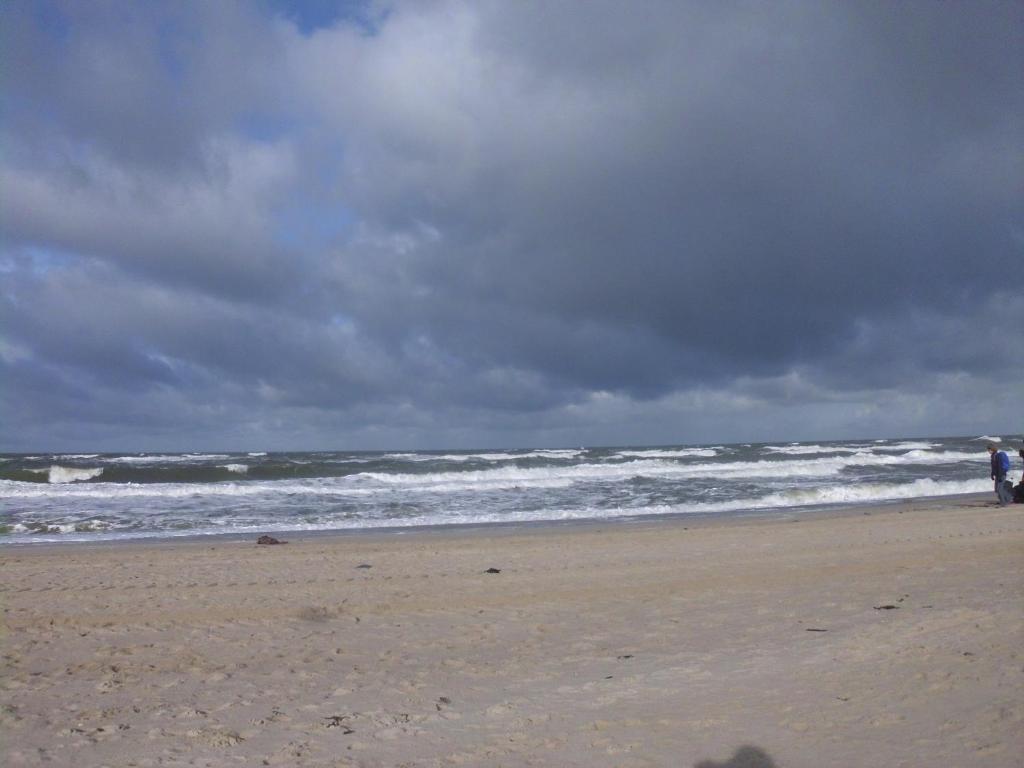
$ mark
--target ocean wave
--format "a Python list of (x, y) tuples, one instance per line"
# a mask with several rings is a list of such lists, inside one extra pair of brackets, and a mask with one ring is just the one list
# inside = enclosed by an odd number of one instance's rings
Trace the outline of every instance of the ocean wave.
[(975, 453), (911, 451), (901, 455), (877, 455), (865, 453), (843, 456), (793, 460), (768, 460), (682, 464), (662, 459), (644, 459), (615, 463), (590, 462), (569, 467), (501, 468), (460, 472), (442, 472), (422, 474), (366, 472), (351, 476), (355, 482), (371, 481), (388, 486), (447, 484), (455, 483), (470, 484), (481, 481), (499, 480), (527, 484), (535, 480), (557, 477), (581, 480), (601, 480), (612, 481), (639, 477), (664, 478), (727, 477), (772, 478), (803, 477), (832, 477), (848, 467), (888, 466), (907, 464), (940, 464), (964, 461), (988, 461)]
[(57, 489), (50, 489), (36, 484), (0, 479), (0, 498), (25, 499), (145, 499), (175, 499), (201, 497), (252, 496), (273, 493), (281, 494), (313, 492), (317, 489), (295, 483), (213, 483), (205, 484), (183, 483), (124, 484), (112, 483), (97, 483)]
[[(355, 460), (336, 453), (315, 462), (287, 456), (273, 461), (215, 463), (209, 459), (230, 454), (174, 455), (175, 460), (161, 463), (158, 456), (123, 456), (91, 462), (93, 466), (52, 465), (60, 469), (9, 464), (3, 469), (0, 478), (16, 483), (0, 485), (0, 497), (17, 495), (17, 483), (31, 483), (33, 474), (46, 474), (50, 483), (63, 484), (94, 480), (102, 472), (102, 484), (180, 485), (190, 493), (235, 493), (210, 489), (244, 476), (247, 483), (258, 483), (269, 494), (298, 482), (303, 490), (322, 482), (341, 494), (350, 488), (390, 488), (429, 489), (433, 487), (470, 490), (476, 487), (551, 487), (553, 482), (572, 483), (614, 482), (641, 479), (683, 480), (689, 478), (771, 479), (829, 477), (859, 468), (924, 466), (988, 462), (984, 451), (944, 451), (921, 447), (897, 451), (894, 446), (814, 454), (803, 451), (825, 449), (829, 446), (802, 445), (798, 446), (768, 446), (765, 452), (740, 454), (712, 448), (648, 449), (624, 449), (611, 453), (594, 452), (590, 459), (553, 463), (516, 463), (516, 459), (540, 456), (540, 451), (503, 454), (432, 454), (433, 467), (418, 453), (416, 462), (380, 458)], [(918, 441), (899, 444), (903, 447), (936, 445)], [(768, 451), (791, 448), (801, 451), (774, 453)], [(474, 457), (486, 465), (465, 463)], [(155, 488), (144, 492), (147, 496), (158, 493)]]
[(108, 457), (102, 460), (113, 463), (140, 464), (175, 463), (191, 463), (214, 460), (221, 460), (230, 458), (229, 454), (190, 454), (144, 455), (132, 455)]
[(85, 520), (76, 522), (52, 523), (39, 521), (21, 522), (8, 526), (10, 533), (25, 534), (58, 534), (81, 533), (93, 533), (113, 530), (115, 526), (106, 521), (94, 520)]
[[(258, 478), (235, 482), (220, 477), (220, 482), (171, 482), (121, 483), (103, 482), (57, 489), (17, 480), (0, 481), (0, 498), (23, 497), (164, 497), (305, 494), (317, 496), (364, 496), (396, 490), (439, 493), (508, 488), (541, 488), (564, 487), (578, 483), (614, 483), (642, 479), (676, 481), (706, 478), (760, 481), (782, 481), (788, 479), (829, 479), (851, 468), (931, 466), (964, 462), (987, 463), (987, 457), (979, 453), (915, 450), (896, 455), (861, 453), (850, 455), (746, 461), (703, 461), (686, 464), (668, 459), (647, 458), (628, 461), (590, 462), (568, 466), (522, 467), (506, 465), (486, 469), (416, 473), (400, 472), (362, 472), (339, 475), (298, 478)], [(95, 478), (103, 472), (102, 468), (58, 468), (50, 468), (50, 482), (67, 484)], [(252, 470), (244, 464), (230, 464), (204, 470), (209, 473), (223, 470), (239, 475)]]
[(941, 447), (938, 443), (918, 441), (908, 441), (876, 446), (875, 450), (893, 451), (896, 450), (926, 450)]
[(991, 484), (988, 480), (942, 481), (923, 478), (911, 482), (832, 486), (789, 490), (756, 497), (750, 497), (720, 502), (646, 505), (638, 507), (592, 508), (556, 510), (550, 519), (580, 519), (610, 517), (662, 516), (673, 514), (703, 514), (832, 505), (856, 505), (880, 502), (963, 495), (991, 491)]
[(48, 471), (48, 482), (52, 484), (59, 484), (81, 482), (89, 480), (99, 476), (104, 472), (103, 468), (80, 468), (66, 467), (58, 465), (52, 465)]
[(991, 482), (985, 479), (958, 481), (939, 481), (927, 478), (921, 478), (908, 483), (888, 484), (883, 483), (792, 489), (765, 496), (757, 502), (757, 506), (770, 507), (782, 507), (825, 504), (858, 503), (978, 493), (991, 490)]
[(186, 526), (182, 520), (175, 519), (172, 526), (158, 530), (141, 529), (132, 521), (114, 522), (91, 519), (79, 521), (20, 521), (8, 526), (8, 532), (30, 536), (33, 541), (70, 541), (96, 539), (97, 535), (118, 538), (220, 534), (227, 532), (239, 535), (261, 532), (352, 530), (446, 525), (545, 522), (653, 517), (671, 515), (753, 512), (815, 506), (854, 504), (961, 495), (991, 490), (987, 480), (945, 481), (919, 479), (912, 482), (833, 486), (791, 490), (722, 502), (603, 507), (587, 506), (499, 511), (466, 511), (447, 509), (443, 512), (415, 513), (396, 518), (373, 514), (360, 517), (340, 517), (327, 515), (288, 521), (229, 517), (211, 521), (191, 520)]
[(351, 476), (352, 482), (390, 487), (414, 486), (422, 488), (438, 485), (471, 487), (482, 482), (502, 482), (517, 485), (528, 485), (534, 482), (556, 479), (577, 480), (610, 480), (634, 477), (649, 472), (671, 472), (681, 465), (661, 460), (650, 460), (619, 463), (588, 463), (565, 467), (538, 467), (526, 468), (510, 467), (465, 471), (451, 471), (419, 474), (403, 473), (363, 472)]
[(856, 453), (864, 450), (859, 447), (835, 446), (826, 446), (814, 444), (807, 445), (795, 444), (784, 446), (764, 446), (764, 450), (774, 453), (790, 455), (802, 455), (828, 453)]
[(887, 444), (882, 444), (887, 441), (876, 441), (871, 445), (849, 443), (842, 445), (801, 444), (779, 445), (770, 445), (764, 446), (764, 450), (774, 453), (790, 455), (803, 455), (837, 453), (853, 454), (878, 451), (897, 451), (926, 450), (941, 447), (939, 443), (919, 441), (909, 441)]
[(64, 541), (299, 530), (324, 530), (613, 518), (696, 513), (776, 514), (789, 508), (879, 502), (991, 490), (984, 445), (961, 438), (921, 439), (738, 446), (628, 446), (597, 448), (406, 452), (235, 453), (7, 455), (0, 460), (0, 543)]
[(626, 450), (618, 451), (614, 456), (624, 458), (710, 458), (718, 456), (718, 450), (711, 448), (686, 448), (682, 449), (648, 449)]
[(586, 452), (581, 449), (539, 449), (519, 452), (512, 451), (468, 453), (425, 453), (421, 452), (391, 453), (385, 454), (383, 458), (394, 460), (421, 462), (441, 461), (448, 462), (461, 462), (480, 461), (497, 462), (514, 461), (524, 459), (547, 459), (566, 460), (576, 458)]
[(911, 450), (899, 456), (886, 456), (887, 459), (893, 459), (897, 462), (930, 463), (941, 463), (965, 461), (975, 461), (988, 462), (988, 457), (984, 453), (978, 452), (943, 451), (917, 450)]
[(833, 505), (856, 505), (880, 502), (963, 495), (991, 491), (991, 484), (988, 480), (942, 481), (923, 478), (907, 483), (848, 485), (793, 489), (757, 497), (744, 498), (721, 502), (653, 505), (634, 508), (617, 508), (613, 510), (587, 510), (594, 516), (654, 516), (672, 514), (712, 514), (716, 513)]

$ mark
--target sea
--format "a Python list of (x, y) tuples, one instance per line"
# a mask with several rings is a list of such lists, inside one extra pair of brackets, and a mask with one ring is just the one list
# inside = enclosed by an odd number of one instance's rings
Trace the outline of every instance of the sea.
[[(969, 437), (631, 447), (575, 447), (504, 450), (148, 453), (0, 454), (0, 544), (61, 542), (307, 531), (349, 531), (442, 526), (589, 520), (631, 520), (672, 515), (783, 515), (801, 509), (958, 495), (992, 490), (985, 444), (991, 437)], [(1012, 479), (1019, 479), (1016, 451), (1008, 448), (1014, 463)]]

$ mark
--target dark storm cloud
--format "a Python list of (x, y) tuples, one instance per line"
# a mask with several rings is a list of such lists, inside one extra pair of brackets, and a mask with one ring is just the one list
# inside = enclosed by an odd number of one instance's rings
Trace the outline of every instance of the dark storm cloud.
[(3, 8), (4, 47), (0, 346), (10, 446), (104, 443), (286, 445), (293, 447), (566, 442), (656, 442), (908, 432), (992, 429), (1022, 370), (1003, 349), (1008, 332), (1024, 323), (1024, 307), (1009, 285), (1022, 262), (1022, 30), (1024, 15), (1017, 4), (902, 3), (652, 4), (643, 8), (615, 3), (328, 3), (303, 16), (282, 3), (80, 4), (13, 2)]
[[(980, 31), (974, 13), (902, 14), (880, 7), (877, 18), (852, 18), (840, 9), (799, 8), (769, 15), (745, 7), (713, 25), (711, 35), (590, 68), (605, 44), (620, 52), (634, 50), (629, 37), (652, 30), (628, 28), (596, 34), (591, 54), (576, 19), (538, 14), (521, 38), (531, 40), (533, 32), (568, 42), (568, 51), (551, 44), (540, 68), (514, 40), (488, 64), (517, 73), (516, 104), (537, 107), (506, 114), (500, 85), (471, 103), (473, 122), (449, 143), (431, 141), (419, 160), (436, 172), (405, 180), (396, 191), (370, 177), (371, 210), (386, 213), (386, 222), (430, 220), (447, 236), (420, 263), (418, 281), (441, 293), (490, 298), (522, 310), (616, 328), (638, 326), (674, 344), (680, 375), (777, 369), (850, 340), (853, 319), (898, 305), (933, 305), (991, 289), (991, 272), (980, 265), (1008, 268), (1020, 247), (1013, 242), (1015, 169), (1004, 166), (1020, 117), (1019, 90), (1012, 77), (1014, 26), (993, 19)], [(510, 334), (473, 324), (466, 348), (505, 347)], [(477, 142), (484, 142), (479, 163), (454, 180), (443, 168), (459, 165)], [(903, 59), (887, 49), (876, 54), (878, 35), (913, 46), (918, 58)], [(447, 336), (466, 321), (455, 302), (446, 306)], [(378, 142), (407, 127), (405, 114), (399, 124), (373, 123)], [(522, 19), (488, 19), (487, 30), (523, 29)], [(942, 77), (963, 63), (987, 79)], [(534, 344), (522, 362), (538, 366), (545, 351)], [(668, 26), (686, 29), (693, 19), (681, 17)], [(612, 9), (604, 26), (615, 27), (617, 10)], [(437, 133), (458, 109), (461, 93)]]

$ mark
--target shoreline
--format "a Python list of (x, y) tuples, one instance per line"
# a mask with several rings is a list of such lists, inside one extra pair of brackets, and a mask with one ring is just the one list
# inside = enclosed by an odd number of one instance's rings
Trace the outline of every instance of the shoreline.
[(315, 768), (442, 768), (448, 766), (632, 768), (735, 766), (746, 756), (758, 768), (971, 766), (1011, 768), (1024, 750), (1024, 604), (1024, 509), (974, 495), (965, 500), (931, 500), (777, 518), (654, 521), (381, 535), (297, 537), (284, 546), (259, 546), (250, 540), (2, 548), (0, 716), (10, 766), (177, 766), (242, 764)]
[(987, 492), (922, 497), (917, 499), (887, 499), (853, 503), (763, 508), (709, 512), (688, 512), (591, 518), (488, 522), (318, 529), (282, 529), (263, 527), (256, 530), (213, 533), (156, 534), (135, 536), (64, 540), (56, 539), (22, 541), (0, 538), (0, 554), (6, 549), (126, 546), (170, 546), (194, 543), (244, 543), (252, 541), (264, 534), (295, 540), (341, 537), (353, 537), (439, 535), (481, 535), (556, 530), (579, 527), (658, 524), (679, 525), (687, 521), (694, 526), (737, 523), (744, 521), (759, 520), (783, 522), (791, 518), (801, 519), (862, 514), (899, 507), (924, 508), (942, 507), (950, 504), (971, 505), (984, 502), (995, 494)]

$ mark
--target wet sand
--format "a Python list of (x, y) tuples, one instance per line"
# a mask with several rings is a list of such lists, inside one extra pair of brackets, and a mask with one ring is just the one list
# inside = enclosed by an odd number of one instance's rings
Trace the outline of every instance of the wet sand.
[(1021, 766), (1024, 745), (1024, 505), (998, 508), (985, 495), (766, 520), (729, 519), (301, 538), (279, 547), (224, 540), (0, 548), (3, 674), (0, 719), (6, 764), (72, 766), (677, 766), (707, 768), (962, 766)]

